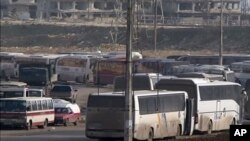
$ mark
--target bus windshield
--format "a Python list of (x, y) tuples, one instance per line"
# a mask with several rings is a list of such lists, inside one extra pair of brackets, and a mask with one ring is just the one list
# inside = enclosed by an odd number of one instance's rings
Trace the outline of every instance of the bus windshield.
[[(136, 90), (151, 90), (151, 86), (150, 79), (148, 76), (133, 76), (133, 86), (132, 86), (133, 88), (131, 89)], [(125, 91), (126, 87), (126, 83), (125, 78), (124, 76), (120, 77), (117, 77), (115, 80), (114, 87), (114, 91)]]
[(103, 96), (93, 95), (89, 97), (88, 103), (88, 107), (97, 108), (124, 108), (125, 102), (124, 96)]
[(1, 100), (0, 103), (0, 112), (25, 112), (26, 110), (26, 103), (25, 101), (11, 100)]
[(0, 95), (0, 98), (5, 98), (18, 97), (24, 97), (24, 92), (22, 91), (2, 91)]
[(28, 96), (31, 97), (42, 97), (42, 92), (41, 91), (29, 90)]

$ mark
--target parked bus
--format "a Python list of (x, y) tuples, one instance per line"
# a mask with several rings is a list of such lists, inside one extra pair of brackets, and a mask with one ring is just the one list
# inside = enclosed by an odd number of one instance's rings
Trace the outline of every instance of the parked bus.
[(242, 119), (242, 108), (243, 110), (242, 99), (243, 95), (241, 90), (241, 86), (237, 83), (221, 81), (212, 81), (212, 82), (207, 79), (189, 78), (175, 78), (173, 79), (161, 79), (156, 85), (156, 89), (172, 90), (183, 91), (187, 91), (189, 98), (194, 98), (194, 112), (193, 114), (195, 118), (195, 130), (208, 133), (209, 135), (212, 131), (216, 131), (228, 129), (231, 124), (240, 124)]
[(244, 120), (245, 123), (250, 124), (250, 80), (249, 78), (246, 82), (245, 86), (246, 94), (247, 92), (248, 101), (246, 101), (246, 103), (244, 108), (245, 108), (244, 114), (244, 118), (245, 122)]
[[(150, 140), (160, 138), (183, 135), (187, 128), (186, 121), (187, 107), (186, 109), (187, 104), (188, 96), (186, 92), (180, 91), (134, 91), (133, 102), (133, 119), (132, 123), (133, 129), (133, 138), (139, 140)], [(125, 96), (123, 92), (118, 92), (114, 93), (110, 92), (111, 93), (105, 93), (93, 94), (89, 95), (87, 106), (86, 121), (86, 128), (85, 133), (88, 138), (95, 138), (100, 139), (111, 138), (123, 138), (124, 134), (124, 114)], [(188, 130), (192, 131), (191, 126)]]
[[(177, 59), (177, 60), (182, 61), (189, 61), (191, 65), (192, 64), (204, 64), (215, 65), (219, 64), (219, 55), (189, 55), (185, 56), (182, 56)], [(250, 55), (236, 54), (224, 54), (223, 57), (223, 65), (230, 65), (232, 63), (237, 62), (241, 62), (246, 60), (250, 60)]]
[[(197, 65), (191, 64), (189, 65), (185, 65), (173, 66), (171, 70), (171, 75), (174, 75), (179, 76), (183, 74), (190, 74), (201, 73), (210, 74), (210, 76), (214, 75), (215, 77), (217, 74), (218, 79), (225, 81), (235, 82), (235, 73), (232, 71), (227, 67), (219, 65)], [(214, 79), (211, 77), (210, 77), (210, 78)]]
[(171, 71), (172, 67), (182, 65), (187, 65), (190, 63), (187, 61), (177, 61), (173, 59), (164, 59), (150, 58), (146, 58), (138, 61), (138, 63), (137, 72), (142, 73), (160, 73), (164, 75), (171, 75)]
[(7, 76), (11, 78), (17, 78), (18, 76), (18, 70), (15, 58), (18, 56), (22, 56), (25, 54), (21, 53), (17, 53), (5, 52), (0, 52), (0, 74), (1, 78), (7, 77)]
[(45, 95), (45, 93), (43, 89), (33, 88), (22, 87), (12, 86), (1, 86), (0, 89), (0, 98), (5, 98), (22, 97), (44, 97)]
[(232, 63), (230, 66), (230, 67), (235, 73), (235, 77), (237, 78), (237, 82), (244, 86), (245, 86), (247, 80), (250, 79), (250, 60), (247, 61), (239, 62)]
[(28, 98), (29, 93), (29, 89), (25, 87), (14, 87), (16, 86), (8, 87), (3, 86), (1, 87), (0, 88), (0, 98), (6, 98), (21, 97), (25, 97), (27, 96)]
[[(132, 85), (132, 90), (154, 90), (154, 87), (157, 82), (161, 79), (165, 78), (174, 78), (174, 76), (163, 76), (162, 74), (154, 73), (135, 73), (133, 74)], [(125, 75), (121, 75), (123, 76), (119, 76), (115, 77), (113, 85), (113, 90), (114, 92), (121, 91), (125, 91), (126, 87), (126, 79)]]
[(26, 128), (28, 130), (35, 126), (37, 126), (40, 128), (46, 128), (48, 124), (53, 123), (54, 121), (55, 114), (54, 113), (54, 109), (53, 102), (51, 98), (45, 98), (39, 97), (41, 98), (35, 97), (37, 98), (31, 97), (27, 98), (25, 97), (21, 97), (19, 98), (6, 98), (0, 99), (0, 112), (1, 116), (0, 117), (0, 125), (7, 126), (13, 126), (13, 127), (17, 126)]
[(58, 75), (58, 80), (61, 81), (73, 81), (82, 83), (86, 83), (89, 79), (92, 72), (91, 67), (90, 60), (89, 56), (85, 55), (68, 55), (59, 58), (56, 63), (56, 72)]
[[(116, 76), (125, 75), (126, 73), (126, 61), (123, 59), (100, 59), (98, 60), (97, 61), (94, 70), (94, 84), (98, 84), (102, 85), (113, 84), (114, 79)], [(133, 72), (135, 72), (136, 66), (136, 61), (134, 61), (133, 64)]]
[(19, 81), (25, 82), (26, 83), (31, 86), (39, 86), (47, 88), (51, 87), (52, 83), (56, 81), (57, 81), (57, 75), (55, 71), (55, 64), (57, 59), (63, 55), (53, 54), (32, 54), (34, 55), (29, 55), (24, 57), (20, 57), (16, 58), (16, 62), (18, 63), (19, 69)]

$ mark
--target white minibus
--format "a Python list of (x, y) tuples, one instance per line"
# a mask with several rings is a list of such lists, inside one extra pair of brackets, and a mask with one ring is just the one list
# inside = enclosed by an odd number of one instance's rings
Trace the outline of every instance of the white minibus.
[(38, 97), (21, 97), (17, 98), (4, 98), (0, 99), (0, 115), (1, 113), (0, 120), (0, 125), (3, 126), (10, 126), (14, 127), (18, 126), (26, 128), (28, 130), (32, 128), (33, 126), (37, 126), (40, 128), (46, 128), (49, 123), (53, 123), (55, 118), (54, 109), (52, 98)]

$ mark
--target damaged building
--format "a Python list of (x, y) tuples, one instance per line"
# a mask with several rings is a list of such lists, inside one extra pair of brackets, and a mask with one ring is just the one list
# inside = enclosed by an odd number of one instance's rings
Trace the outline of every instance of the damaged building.
[[(222, 5), (220, 0), (135, 0), (135, 13), (137, 16), (138, 22), (145, 23), (153, 23), (154, 19), (155, 3), (157, 8), (157, 22), (159, 23), (173, 25), (188, 25), (192, 24), (203, 25), (215, 25), (219, 23), (220, 19), (221, 7), (223, 8), (223, 18), (226, 25), (240, 25), (242, 15), (244, 15), (242, 11), (242, 3), (246, 2), (246, 0), (223, 0), (223, 7)], [(35, 18), (39, 20), (64, 19), (67, 18), (84, 20), (88, 19), (103, 18), (115, 18), (126, 19), (127, 4), (127, 0), (1, 0), (1, 9), (2, 17), (5, 16), (16, 17), (20, 19)], [(250, 15), (248, 13), (248, 18)], [(247, 17), (246, 15), (243, 17)]]
[(36, 18), (37, 7), (36, 4), (36, 0), (1, 0), (1, 18), (6, 17), (10, 17), (15, 19), (26, 20), (32, 18)]

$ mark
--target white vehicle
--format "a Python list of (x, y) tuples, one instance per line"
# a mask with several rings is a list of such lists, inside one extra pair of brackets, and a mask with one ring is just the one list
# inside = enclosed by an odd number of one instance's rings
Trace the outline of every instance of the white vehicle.
[(16, 62), (18, 63), (18, 67), (19, 73), (18, 75), (19, 81), (27, 83), (30, 86), (34, 86), (45, 87), (45, 89), (50, 89), (51, 86), (53, 82), (57, 81), (57, 75), (55, 72), (55, 63), (58, 57), (59, 57), (64, 55), (52, 54), (31, 54), (33, 55), (28, 55), (16, 58)]
[[(170, 78), (168, 79), (175, 77), (173, 76), (163, 76), (162, 74), (156, 73), (134, 73), (132, 82), (133, 86), (132, 90), (154, 90), (154, 87), (156, 83), (157, 82), (161, 79), (166, 78), (164, 79)], [(126, 80), (124, 75), (120, 76), (115, 77), (113, 86), (113, 90), (114, 92), (121, 91), (125, 91), (126, 87)]]
[(0, 89), (0, 98), (6, 98), (23, 97), (44, 97), (45, 95), (45, 93), (43, 89), (31, 88), (31, 89), (24, 86), (1, 86)]
[(8, 76), (12, 78), (16, 78), (18, 75), (18, 70), (16, 62), (15, 57), (19, 56), (23, 56), (25, 54), (21, 53), (17, 53), (5, 52), (0, 52), (0, 76), (3, 77)]
[(27, 97), (42, 97), (46, 96), (45, 91), (42, 89), (35, 88), (31, 88), (28, 90), (28, 94)]
[(185, 91), (188, 93), (189, 97), (194, 99), (194, 112), (193, 114), (195, 118), (195, 130), (203, 132), (207, 132), (209, 135), (212, 131), (216, 131), (228, 129), (231, 124), (240, 124), (242, 119), (242, 101), (243, 95), (241, 90), (241, 86), (237, 83), (221, 81), (209, 81), (208, 79), (188, 78), (175, 78), (173, 79), (161, 79), (156, 85), (156, 89), (172, 90)]
[(58, 75), (58, 80), (61, 81), (74, 81), (84, 83), (89, 80), (89, 78), (92, 72), (90, 63), (90, 59), (88, 56), (84, 55), (70, 55), (61, 57), (57, 60), (56, 67), (56, 72)]
[(78, 123), (81, 117), (80, 107), (75, 103), (71, 103), (65, 100), (61, 99), (53, 99), (55, 110), (55, 119), (54, 123), (57, 124), (64, 124), (62, 125), (66, 126), (70, 123), (72, 123), (76, 126)]
[(0, 85), (1, 89), (3, 87), (27, 87), (28, 86), (27, 83), (16, 81), (0, 81)]
[[(103, 56), (103, 58), (116, 59), (125, 59), (126, 57), (126, 52), (124, 51), (119, 51), (117, 52), (110, 52)], [(132, 54), (132, 59), (135, 60), (142, 59), (143, 57), (141, 53), (137, 52), (132, 52), (131, 56)]]
[(54, 112), (53, 100), (50, 98), (41, 98), (35, 97), (37, 98), (31, 97), (27, 98), (25, 97), (22, 97), (18, 98), (6, 98), (0, 99), (0, 115), (1, 113), (0, 120), (0, 124), (6, 126), (18, 126), (26, 128), (28, 130), (32, 128), (33, 126), (37, 126), (40, 128), (46, 128), (49, 123), (53, 123), (55, 115)]
[[(154, 139), (181, 135), (185, 132), (183, 131), (189, 127), (185, 125), (186, 115), (187, 113), (186, 102), (188, 98), (187, 93), (183, 91), (134, 91), (133, 102), (134, 100), (133, 113), (133, 138), (139, 140)], [(124, 93), (120, 92), (115, 93), (109, 92), (111, 93), (105, 93), (93, 94), (89, 95), (87, 106), (86, 121), (86, 128), (85, 133), (87, 137), (92, 138), (123, 138), (124, 132), (124, 112), (125, 98)]]
[(0, 98), (9, 98), (20, 97), (24, 97), (28, 96), (29, 90), (28, 88), (24, 87), (19, 87), (11, 86), (13, 87), (6, 86), (8, 87), (2, 86), (0, 88)]

